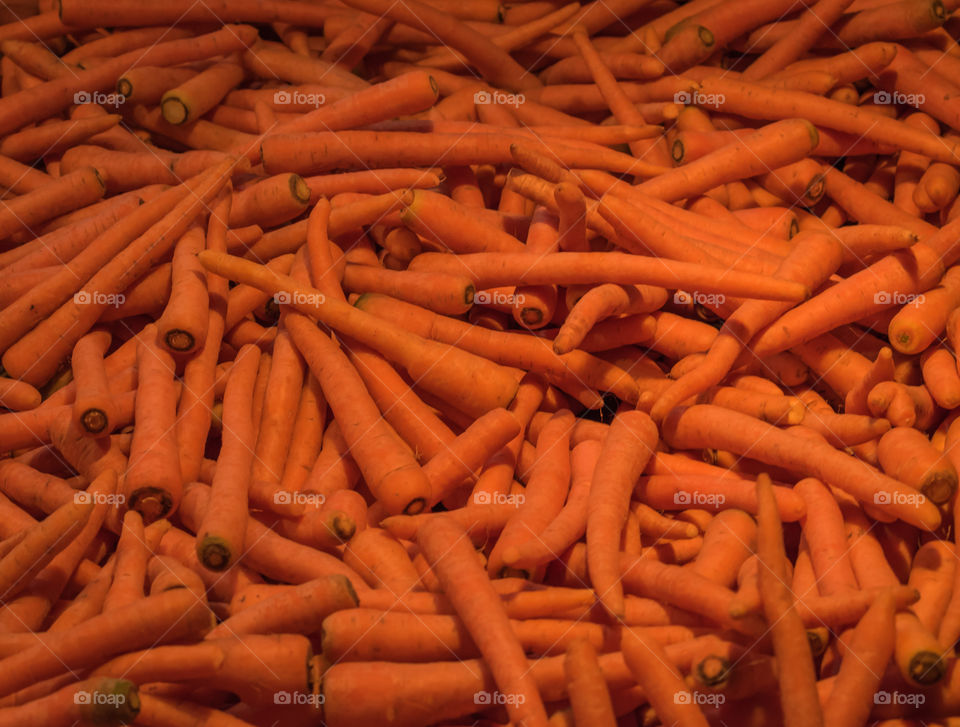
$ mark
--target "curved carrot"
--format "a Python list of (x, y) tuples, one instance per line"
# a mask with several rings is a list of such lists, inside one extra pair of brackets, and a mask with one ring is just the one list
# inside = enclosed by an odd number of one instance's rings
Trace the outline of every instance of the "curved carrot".
[(644, 412), (625, 412), (614, 418), (609, 432), (603, 443), (589, 495), (586, 535), (591, 583), (601, 602), (612, 615), (622, 618), (624, 614), (623, 591), (619, 576), (619, 566), (616, 556), (620, 531), (625, 521), (632, 489), (657, 445), (659, 438), (656, 426)]

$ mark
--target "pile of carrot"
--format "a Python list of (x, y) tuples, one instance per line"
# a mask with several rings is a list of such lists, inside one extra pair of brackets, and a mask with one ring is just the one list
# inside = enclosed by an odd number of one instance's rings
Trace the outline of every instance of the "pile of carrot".
[(151, 727), (450, 727), (953, 726), (960, 724), (960, 514), (960, 14), (960, 0), (525, 0), (505, 5), (496, 0), (40, 0), (35, 13), (0, 29), (0, 726), (128, 725)]

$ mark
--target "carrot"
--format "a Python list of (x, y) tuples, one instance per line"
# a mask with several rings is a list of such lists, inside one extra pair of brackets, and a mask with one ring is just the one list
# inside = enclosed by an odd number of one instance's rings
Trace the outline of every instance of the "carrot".
[[(366, 588), (363, 581), (355, 572), (333, 556), (284, 538), (274, 532), (254, 518), (248, 520), (246, 537), (244, 543), (244, 561), (249, 567), (273, 579), (289, 583), (297, 584), (332, 574), (341, 574), (348, 577), (358, 594)], [(185, 488), (182, 512), (185, 525), (194, 531), (198, 529), (203, 516), (209, 507), (210, 489), (201, 483), (191, 483)]]
[(196, 255), (205, 245), (203, 228), (195, 227), (187, 231), (175, 247), (172, 274), (172, 283), (169, 300), (157, 324), (159, 338), (165, 347), (172, 352), (186, 354), (194, 352), (206, 337), (208, 317), (198, 313), (208, 308), (208, 292), (205, 277), (205, 272), (196, 259)]
[(205, 640), (210, 640), (247, 634), (270, 633), (296, 633), (309, 634), (318, 631), (324, 619), (332, 612), (357, 607), (357, 598), (348, 579), (338, 575), (331, 575), (296, 586), (290, 591), (264, 600), (227, 619), (206, 635)]
[(474, 302), (474, 285), (466, 276), (454, 276), (440, 273), (401, 271), (392, 271), (365, 265), (347, 265), (344, 269), (343, 284), (344, 290), (349, 293), (379, 293), (420, 305), (445, 315), (460, 315), (466, 312)]
[[(243, 274), (244, 280), (255, 281), (274, 294), (286, 290), (292, 297), (291, 305), (302, 312), (306, 312), (358, 340), (371, 346), (403, 366), (423, 388), (449, 400), (452, 395), (460, 407), (477, 415), (510, 402), (516, 390), (515, 380), (510, 373), (488, 362), (448, 347), (441, 347), (405, 333), (397, 328), (385, 325), (356, 308), (326, 298), (318, 307), (314, 302), (321, 302), (320, 293), (274, 275), (268, 270), (247, 262), (206, 251), (200, 254), (201, 263), (215, 272), (238, 278)], [(464, 391), (473, 391), (472, 402), (461, 399)], [(424, 359), (431, 361), (428, 367)]]
[[(511, 548), (538, 536), (560, 511), (570, 483), (569, 437), (573, 422), (571, 411), (563, 409), (553, 414), (537, 441), (537, 457), (528, 480), (528, 487), (521, 499), (497, 498), (502, 502), (516, 505), (515, 512), (507, 521), (491, 553), (487, 563), (488, 572), (494, 574), (506, 572), (504, 564), (504, 554)], [(486, 491), (482, 500), (479, 492), (473, 496), (474, 503), (483, 504), (491, 502), (492, 498)]]
[(292, 314), (287, 317), (287, 325), (294, 342), (319, 382), (331, 410), (343, 426), (343, 432), (368, 485), (392, 515), (402, 512), (415, 513), (424, 508), (430, 492), (429, 481), (412, 456), (404, 447), (393, 429), (379, 417), (379, 412), (363, 385), (362, 381), (344, 354), (303, 316)]
[(716, 77), (704, 79), (700, 84), (700, 93), (707, 95), (722, 95), (724, 99), (723, 109), (727, 113), (742, 114), (750, 118), (777, 119), (790, 119), (800, 114), (812, 124), (848, 133), (878, 142), (892, 144), (899, 148), (926, 155), (937, 161), (949, 162), (956, 152), (951, 146), (944, 147), (933, 134), (914, 129), (901, 122), (879, 116), (858, 108), (803, 92), (776, 89), (729, 79)]
[(659, 439), (656, 427), (647, 415), (641, 412), (622, 414), (614, 418), (610, 432), (604, 441), (594, 474), (589, 497), (586, 534), (588, 546), (588, 560), (593, 588), (609, 613), (622, 619), (624, 613), (623, 592), (618, 576), (616, 558), (617, 536), (623, 526), (629, 501), (629, 493), (653, 452)]
[(93, 500), (80, 497), (62, 504), (43, 520), (30, 527), (19, 540), (0, 560), (0, 591), (7, 603), (30, 583), (30, 579), (34, 576), (76, 537), (93, 511)]
[(274, 341), (272, 361), (266, 380), (259, 421), (252, 420), (255, 412), (251, 411), (251, 437), (256, 436), (254, 455), (250, 464), (250, 500), (269, 510), (271, 502), (276, 503), (280, 484), (293, 433), (293, 421), (289, 415), (300, 400), (306, 366), (297, 352), (286, 330), (281, 330)]
[(254, 384), (260, 364), (259, 348), (248, 346), (238, 352), (236, 363), (231, 372), (224, 398), (224, 431), (220, 454), (211, 489), (212, 495), (218, 498), (218, 507), (207, 511), (197, 535), (197, 557), (210, 570), (226, 570), (240, 555), (246, 532), (247, 499), (254, 456), (256, 424), (253, 420), (250, 401), (253, 395)]
[(548, 526), (534, 539), (529, 539), (503, 550), (503, 561), (513, 569), (533, 568), (557, 557), (586, 532), (589, 493), (594, 471), (601, 451), (601, 443), (595, 440), (587, 440), (574, 446), (570, 456), (571, 462), (571, 484), (569, 493), (564, 507)]
[(176, 408), (177, 394), (174, 377), (174, 363), (171, 357), (151, 340), (142, 340), (137, 349), (138, 382), (135, 419), (137, 424), (131, 446), (131, 454), (121, 491), (126, 498), (128, 508), (139, 511), (147, 524), (164, 517), (176, 510), (182, 491), (182, 483), (176, 439)]
[(851, 4), (851, 0), (825, 0), (814, 4), (806, 9), (791, 33), (783, 36), (768, 48), (743, 71), (743, 79), (748, 80), (761, 79), (783, 69), (798, 59), (817, 42), (818, 38), (839, 19), (847, 7)]
[(229, 714), (188, 700), (173, 700), (144, 693), (140, 698), (140, 710), (136, 720), (147, 727), (186, 727), (186, 725), (207, 725), (211, 727), (250, 727), (251, 723), (240, 719)]
[(817, 577), (818, 592), (825, 596), (857, 589), (857, 582), (850, 561), (844, 536), (842, 514), (829, 490), (815, 478), (804, 478), (793, 487), (803, 497), (808, 511), (801, 523), (805, 540), (808, 545), (813, 569)]
[(546, 725), (547, 719), (540, 695), (532, 678), (529, 674), (522, 649), (511, 629), (502, 605), (461, 529), (445, 518), (437, 518), (426, 524), (418, 534), (418, 545), (442, 584), (446, 596), (450, 599), (468, 632), (489, 665), (499, 687), (503, 694), (516, 697), (506, 705), (511, 718), (527, 725)]
[(960, 270), (951, 267), (944, 274), (938, 286), (912, 300), (907, 300), (890, 321), (888, 332), (892, 347), (903, 353), (920, 353), (933, 343), (946, 326), (947, 318), (951, 310), (960, 304)]
[(0, 725), (20, 725), (27, 727), (38, 725), (48, 725), (52, 727), (72, 725), (80, 721), (97, 721), (116, 724), (130, 723), (138, 717), (140, 702), (137, 685), (129, 680), (106, 677), (92, 677), (82, 681), (70, 684), (44, 696), (24, 704), (0, 709)]
[(181, 589), (189, 590), (202, 600), (206, 600), (206, 585), (197, 573), (191, 568), (172, 556), (154, 555), (149, 559), (147, 567), (147, 576), (149, 583), (148, 595), (156, 595), (170, 590)]
[(922, 624), (933, 633), (937, 633), (951, 596), (956, 568), (955, 555), (953, 545), (948, 541), (934, 541), (923, 543), (917, 551), (911, 566), (908, 584), (920, 593), (920, 598), (911, 608)]
[(117, 79), (116, 90), (129, 103), (155, 104), (159, 102), (165, 92), (183, 83), (197, 75), (197, 70), (186, 67), (162, 67), (143, 65), (128, 70)]
[(704, 715), (697, 704), (693, 702), (685, 682), (660, 645), (636, 629), (623, 629), (621, 635), (621, 646), (624, 660), (637, 683), (642, 687), (650, 704), (656, 711), (661, 720), (665, 720), (672, 724), (694, 727), (708, 724)]
[(895, 427), (882, 436), (878, 444), (877, 453), (882, 469), (891, 476), (921, 491), (934, 502), (946, 502), (956, 489), (956, 471), (950, 460), (933, 448), (924, 434), (910, 427)]
[(564, 663), (568, 691), (575, 721), (580, 724), (598, 725), (598, 727), (613, 727), (616, 723), (612, 701), (599, 665), (595, 648), (587, 640), (575, 640), (567, 648)]
[(399, 597), (418, 588), (417, 583), (419, 577), (403, 545), (386, 530), (370, 527), (358, 533), (350, 540), (344, 553), (344, 561), (362, 575), (370, 587), (387, 589)]
[(893, 654), (895, 629), (894, 602), (888, 590), (876, 598), (851, 635), (848, 654), (842, 661), (835, 682), (824, 705), (825, 725), (861, 725), (866, 723), (871, 707), (871, 697), (877, 690), (885, 667)]
[(128, 510), (123, 517), (122, 529), (115, 554), (115, 561), (113, 581), (105, 596), (102, 609), (105, 614), (127, 605), (139, 602), (144, 596), (144, 585), (146, 578), (147, 562), (150, 555), (144, 541), (144, 522), (136, 510)]
[(868, 465), (833, 449), (825, 442), (803, 441), (749, 416), (707, 405), (697, 405), (692, 407), (674, 409), (664, 422), (663, 429), (664, 440), (673, 447), (682, 449), (711, 446), (750, 455), (762, 462), (804, 472), (854, 495), (858, 499), (919, 527), (935, 527), (940, 518), (934, 513), (935, 507), (913, 489), (880, 473)]
[(923, 375), (923, 381), (937, 405), (946, 409), (953, 409), (960, 404), (960, 381), (959, 370), (955, 358), (951, 351), (939, 344), (934, 344), (921, 354), (921, 368)]
[(119, 120), (119, 115), (108, 115), (87, 119), (78, 119), (45, 125), (21, 131), (7, 136), (0, 144), (0, 153), (18, 161), (30, 163), (44, 156), (51, 155), (61, 152), (96, 135), (115, 127)]
[(185, 124), (202, 116), (216, 106), (229, 91), (242, 81), (244, 74), (243, 68), (235, 62), (229, 61), (213, 64), (188, 80), (166, 91), (160, 99), (160, 105), (165, 121), (174, 124)]
[(312, 174), (338, 169), (427, 166), (439, 163), (460, 165), (511, 162), (509, 145), (518, 141), (527, 141), (567, 166), (600, 168), (606, 171), (652, 177), (663, 168), (589, 142), (578, 144), (568, 140), (550, 139), (549, 145), (543, 139), (519, 133), (501, 132), (496, 134), (447, 131), (427, 134), (414, 132), (352, 130), (339, 132), (314, 132), (298, 134), (279, 134), (266, 137), (262, 146), (263, 163), (268, 172), (290, 171), (300, 174)]
[(703, 534), (703, 547), (687, 568), (715, 582), (731, 588), (737, 581), (737, 575), (745, 561), (751, 556), (756, 536), (756, 522), (741, 510), (732, 509), (721, 512), (711, 520)]
[(475, 253), (457, 256), (440, 253), (423, 253), (413, 260), (409, 269), (469, 275), (479, 290), (500, 285), (553, 284), (565, 285), (594, 283), (642, 284), (702, 291), (706, 293), (719, 293), (733, 296), (740, 295), (776, 300), (793, 300), (805, 297), (802, 285), (777, 278), (707, 265), (654, 258), (643, 259), (639, 256), (615, 252), (594, 252), (584, 253), (560, 252), (541, 256), (535, 262), (522, 253)]
[(73, 406), (73, 417), (77, 424), (92, 435), (111, 432), (116, 418), (115, 405), (109, 391), (106, 372), (104, 368), (103, 357), (110, 343), (110, 334), (101, 331), (89, 334), (81, 338), (75, 346), (71, 358), (71, 367), (77, 388)]
[(46, 636), (38, 643), (5, 660), (5, 668), (0, 675), (0, 691), (5, 696), (28, 685), (57, 675), (68, 669), (78, 669), (94, 665), (116, 654), (158, 643), (158, 633), (162, 642), (201, 637), (212, 625), (212, 615), (205, 605), (198, 602), (193, 594), (175, 590), (120, 608), (110, 613), (95, 616), (65, 632)]
[[(765, 617), (770, 626), (775, 655), (782, 670), (777, 676), (781, 683), (780, 700), (785, 722), (793, 724), (824, 724), (824, 718), (817, 696), (814, 671), (806, 635), (789, 590), (785, 584), (785, 556), (780, 519), (776, 509), (772, 487), (768, 476), (762, 473), (757, 479), (758, 518), (757, 541), (757, 553), (759, 560), (758, 577), (761, 601)], [(797, 686), (786, 689), (788, 684)]]

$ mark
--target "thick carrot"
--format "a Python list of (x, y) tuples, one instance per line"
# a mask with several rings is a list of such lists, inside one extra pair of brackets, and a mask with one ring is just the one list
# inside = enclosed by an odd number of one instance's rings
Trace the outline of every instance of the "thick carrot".
[(209, 308), (207, 283), (204, 269), (197, 263), (196, 254), (205, 247), (205, 237), (202, 228), (194, 227), (187, 231), (176, 245), (173, 257), (172, 282), (169, 300), (157, 324), (159, 337), (165, 347), (173, 353), (190, 354), (202, 345), (207, 333), (208, 317), (202, 313)]
[(909, 427), (895, 427), (880, 438), (877, 449), (877, 455), (882, 469), (891, 476), (921, 491), (934, 502), (947, 502), (957, 487), (957, 472), (948, 458), (934, 448), (923, 433)]
[(103, 358), (111, 341), (110, 335), (102, 330), (82, 337), (74, 347), (71, 358), (71, 367), (77, 390), (73, 405), (73, 417), (75, 422), (92, 435), (110, 433), (116, 418), (116, 406), (110, 393)]
[(243, 80), (244, 70), (238, 63), (229, 61), (213, 64), (188, 80), (166, 91), (160, 99), (160, 106), (165, 120), (173, 124), (185, 124), (202, 116), (216, 106), (228, 92)]
[(522, 649), (511, 629), (509, 621), (501, 603), (465, 534), (458, 526), (441, 516), (427, 523), (418, 534), (418, 543), (474, 642), (487, 662), (502, 693), (515, 697), (506, 707), (512, 718), (532, 727), (548, 723), (542, 700), (528, 669)]
[(170, 355), (156, 345), (155, 341), (143, 340), (137, 349), (138, 387), (136, 398), (135, 426), (130, 459), (121, 490), (127, 501), (127, 506), (140, 512), (147, 524), (164, 517), (176, 510), (182, 491), (182, 482), (176, 440), (176, 407), (178, 394), (174, 377), (174, 363)]

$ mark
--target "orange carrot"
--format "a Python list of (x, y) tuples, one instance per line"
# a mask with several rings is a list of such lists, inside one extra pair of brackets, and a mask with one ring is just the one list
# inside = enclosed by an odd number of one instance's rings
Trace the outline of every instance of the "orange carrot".
[(230, 373), (224, 397), (223, 424), (223, 440), (211, 489), (212, 496), (217, 498), (218, 506), (208, 510), (197, 532), (197, 557), (209, 570), (224, 571), (240, 557), (245, 538), (251, 470), (254, 454), (256, 425), (251, 414), (251, 400), (260, 361), (259, 349), (254, 346), (246, 346), (238, 352), (236, 362)]
[(589, 498), (586, 534), (588, 546), (588, 559), (592, 586), (610, 614), (622, 618), (624, 614), (623, 592), (617, 571), (616, 551), (618, 538), (626, 516), (631, 490), (654, 450), (659, 439), (656, 427), (644, 412), (627, 413), (615, 417), (604, 443), (594, 474)]
[(141, 340), (137, 349), (138, 384), (135, 419), (136, 423), (129, 462), (121, 490), (129, 508), (139, 511), (147, 525), (176, 511), (183, 489), (176, 440), (176, 404), (178, 396), (174, 376), (174, 362), (167, 352), (159, 348), (153, 340)]
[(110, 394), (103, 358), (112, 338), (104, 331), (89, 333), (77, 341), (71, 357), (71, 367), (77, 390), (73, 406), (73, 417), (75, 422), (91, 435), (110, 433), (117, 418), (115, 404)]
[(439, 517), (426, 524), (418, 535), (418, 543), (470, 635), (489, 665), (499, 688), (503, 694), (516, 697), (506, 706), (512, 718), (532, 727), (548, 724), (542, 700), (534, 682), (529, 673), (523, 651), (513, 632), (501, 602), (462, 530), (448, 519)]

